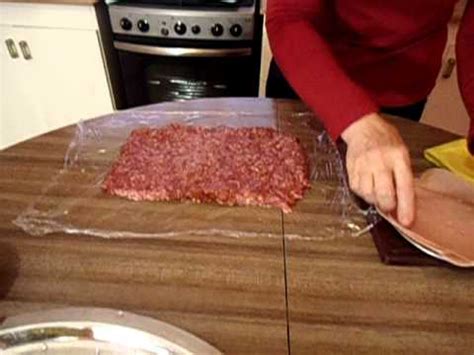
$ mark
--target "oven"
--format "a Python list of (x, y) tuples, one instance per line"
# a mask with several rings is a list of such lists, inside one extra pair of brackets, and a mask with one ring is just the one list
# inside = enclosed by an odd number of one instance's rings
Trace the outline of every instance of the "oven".
[(158, 102), (185, 100), (208, 97), (238, 97), (258, 95), (262, 19), (259, 17), (254, 0), (142, 0), (113, 3), (108, 6), (113, 35), (114, 46), (118, 52), (124, 93), (123, 109)]

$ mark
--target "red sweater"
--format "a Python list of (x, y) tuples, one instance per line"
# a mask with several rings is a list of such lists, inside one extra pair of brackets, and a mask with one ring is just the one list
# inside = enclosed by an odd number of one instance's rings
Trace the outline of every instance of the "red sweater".
[[(300, 96), (322, 119), (332, 137), (336, 138), (353, 122), (366, 114), (378, 111), (380, 106), (401, 106), (411, 104), (427, 97), (434, 86), (440, 67), (447, 36), (447, 26), (452, 14), (456, 0), (268, 0), (267, 15), (267, 30), (273, 54), (278, 65), (291, 85)], [(470, 138), (473, 151), (474, 123), (474, 0), (469, 0), (457, 39), (457, 49), (458, 75), (461, 92), (471, 119)]]

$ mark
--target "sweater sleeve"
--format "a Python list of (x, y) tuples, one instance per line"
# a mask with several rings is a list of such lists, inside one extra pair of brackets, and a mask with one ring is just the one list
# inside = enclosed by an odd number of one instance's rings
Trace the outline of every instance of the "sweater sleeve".
[(458, 80), (461, 93), (464, 102), (468, 113), (471, 119), (469, 132), (468, 133), (468, 147), (471, 153), (474, 154), (474, 0), (470, 0), (467, 5), (458, 34), (456, 45), (456, 55), (458, 63)]
[(322, 120), (331, 136), (335, 139), (352, 123), (367, 114), (379, 111), (377, 105), (365, 91), (349, 78), (332, 53), (330, 48), (323, 37), (318, 31), (318, 24), (327, 21), (328, 14), (325, 8), (325, 0), (268, 0), (266, 25), (271, 48), (276, 62), (290, 84), (302, 99), (318, 116)]

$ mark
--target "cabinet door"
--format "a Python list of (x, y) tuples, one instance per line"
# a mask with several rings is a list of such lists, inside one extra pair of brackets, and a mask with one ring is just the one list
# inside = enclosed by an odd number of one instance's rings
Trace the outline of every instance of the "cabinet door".
[[(3, 58), (4, 54), (2, 50), (2, 101), (7, 101), (6, 106), (2, 105), (0, 118), (2, 125), (0, 148), (67, 125), (113, 111), (112, 101), (97, 32), (92, 30), (81, 30), (27, 27), (3, 27), (3, 37), (13, 38), (20, 52), (20, 59)], [(19, 44), (23, 40), (32, 58), (25, 59)]]
[[(0, 52), (0, 150), (10, 145), (41, 133), (47, 130), (46, 125), (40, 121), (36, 121), (34, 125), (28, 122), (36, 117), (39, 109), (36, 105), (38, 102), (28, 92), (26, 84), (34, 78), (34, 73), (31, 65), (25, 65), (15, 34), (10, 27), (6, 27), (0, 26), (0, 43), (1, 47)], [(11, 56), (7, 46), (7, 41), (13, 41), (13, 46), (18, 56), (16, 59)]]

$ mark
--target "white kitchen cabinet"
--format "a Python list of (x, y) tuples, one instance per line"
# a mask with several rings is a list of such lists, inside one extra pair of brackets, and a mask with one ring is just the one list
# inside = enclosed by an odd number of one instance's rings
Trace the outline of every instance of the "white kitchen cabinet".
[[(0, 4), (2, 10), (6, 10), (0, 18), (1, 69), (0, 76), (0, 149), (58, 128), (89, 118), (111, 112), (114, 108), (111, 87), (104, 59), (103, 50), (93, 7), (62, 5), (28, 4), (15, 4)], [(7, 45), (8, 40), (14, 43), (19, 57), (13, 59)], [(29, 60), (26, 52), (22, 51), (21, 45), (27, 49), (32, 56)]]
[[(31, 136), (32, 130), (25, 117), (32, 117), (35, 110), (35, 105), (32, 97), (27, 94), (26, 85), (19, 85), (19, 82), (27, 82), (32, 67), (27, 65), (23, 67), (21, 58), (20, 49), (17, 43), (13, 43), (15, 54), (18, 58), (11, 58), (6, 47), (6, 40), (13, 40), (8, 34), (8, 28), (0, 26), (0, 42), (2, 45), (0, 52), (0, 115), (0, 150), (4, 147)], [(40, 123), (36, 123), (35, 126), (41, 125)], [(42, 127), (43, 131), (46, 128)]]

